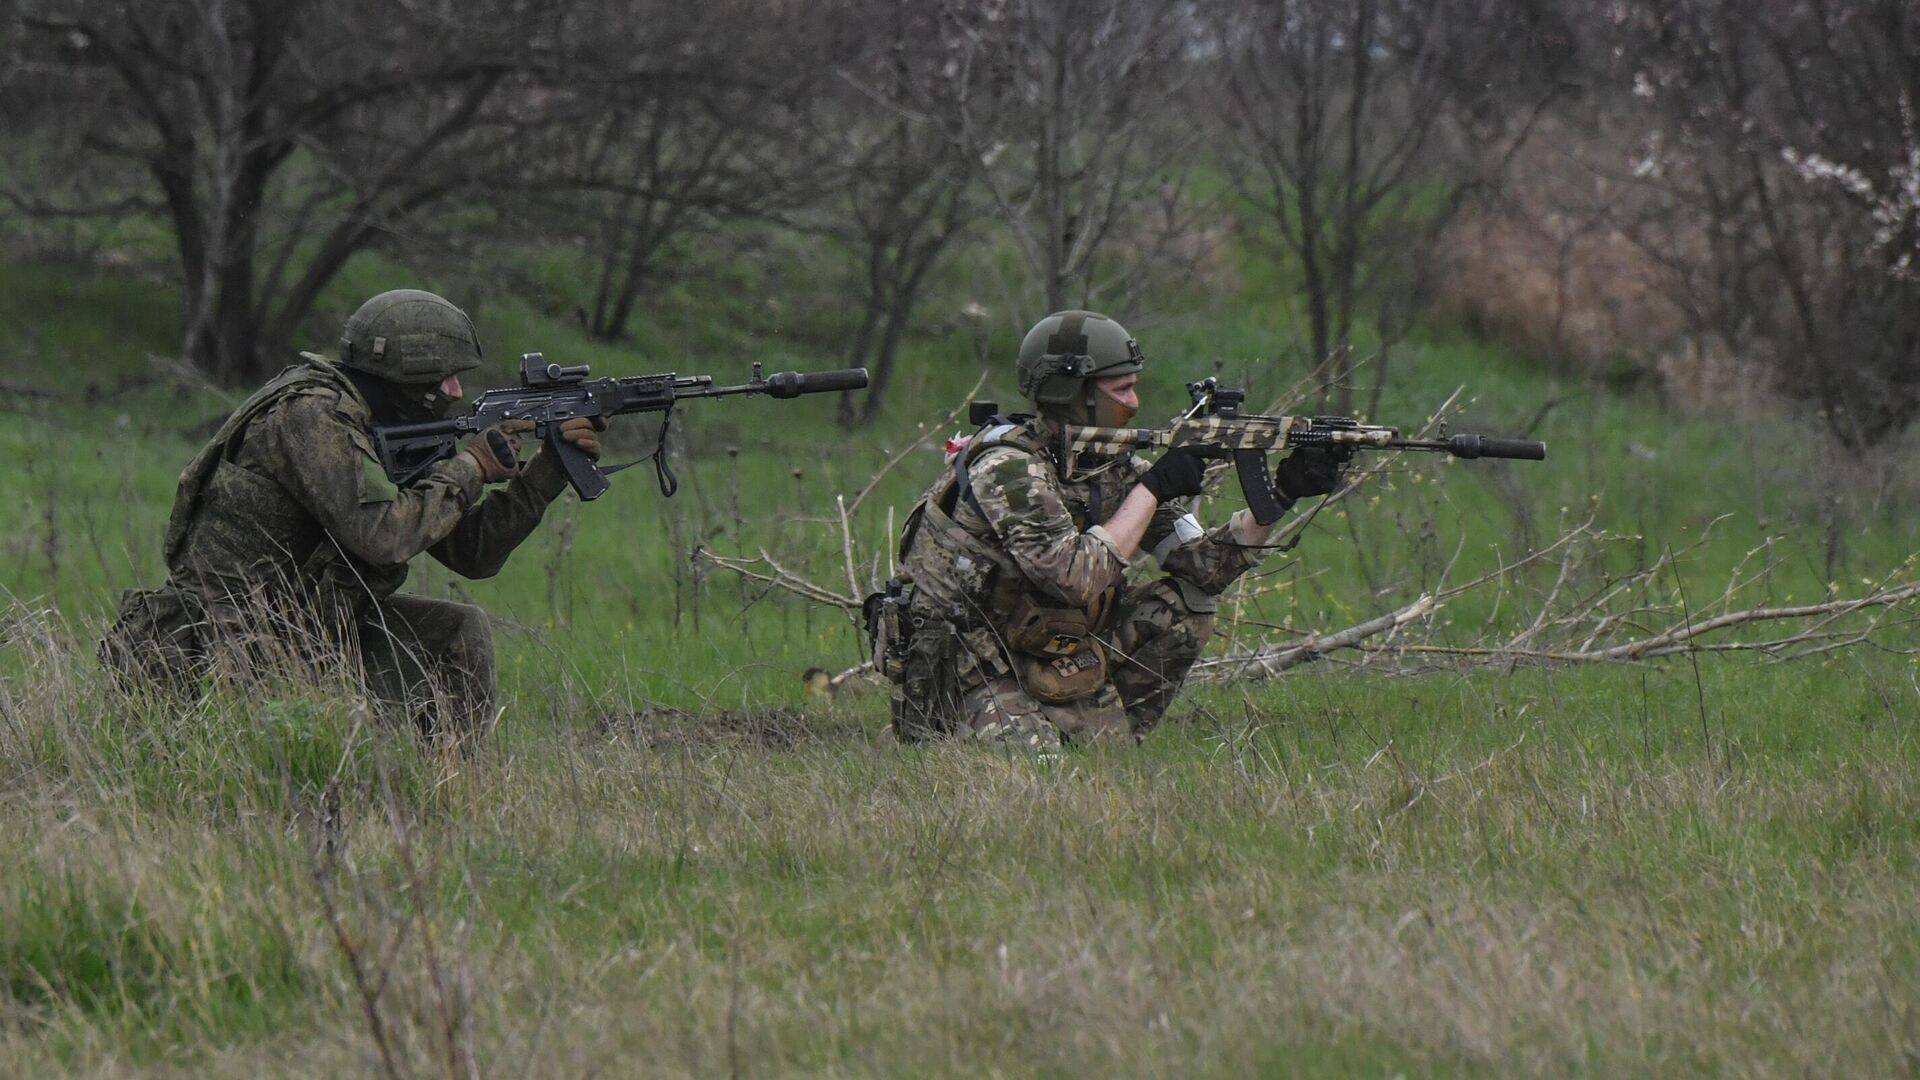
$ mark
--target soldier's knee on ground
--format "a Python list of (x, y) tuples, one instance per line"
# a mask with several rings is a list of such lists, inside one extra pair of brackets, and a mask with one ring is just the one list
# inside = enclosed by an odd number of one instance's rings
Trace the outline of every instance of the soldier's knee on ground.
[(449, 661), (460, 666), (473, 676), (483, 677), (491, 687), (494, 676), (494, 647), (490, 621), (482, 609), (472, 605), (450, 603), (450, 633), (445, 655)]
[(1060, 750), (1062, 743), (1061, 733), (1047, 717), (1041, 705), (1013, 686), (989, 684), (970, 691), (965, 698), (965, 709), (971, 735), (977, 740), (1009, 746), (1040, 754), (1054, 754)]
[(495, 688), (494, 652), (490, 624), (483, 610), (472, 605), (397, 594), (386, 601), (362, 629), (363, 654), (371, 687), (380, 698), (409, 711), (414, 722), (429, 734), (465, 734), (477, 731), (491, 720)]

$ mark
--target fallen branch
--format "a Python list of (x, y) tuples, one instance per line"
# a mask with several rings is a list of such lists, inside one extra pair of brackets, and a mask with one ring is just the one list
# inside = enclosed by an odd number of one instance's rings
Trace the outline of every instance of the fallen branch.
[[(1879, 619), (1870, 620), (1867, 626), (1837, 633), (1824, 629), (1833, 618), (1873, 608), (1889, 608), (1920, 597), (1920, 582), (1863, 597), (1808, 605), (1752, 608), (1670, 628), (1608, 648), (1496, 646), (1447, 646), (1427, 644), (1406, 644), (1375, 650), (1400, 654), (1442, 655), (1496, 662), (1529, 661), (1559, 663), (1629, 663), (1694, 652), (1751, 652), (1778, 654), (1804, 645), (1810, 648), (1790, 654), (1797, 657), (1864, 642), (1879, 625)], [(1699, 643), (1700, 636), (1746, 625), (1827, 616), (1821, 623), (1797, 633), (1760, 641)]]
[(788, 570), (763, 549), (755, 559), (721, 555), (703, 546), (695, 547), (692, 558), (696, 561), (705, 561), (719, 568), (733, 572), (744, 578), (791, 593), (811, 601), (839, 608), (852, 617), (862, 608), (863, 598), (852, 595), (842, 595)]
[(1422, 595), (1413, 602), (1397, 610), (1328, 635), (1313, 634), (1300, 641), (1266, 645), (1246, 652), (1202, 660), (1193, 665), (1192, 673), (1201, 681), (1239, 681), (1272, 678), (1284, 671), (1319, 658), (1332, 651), (1354, 646), (1366, 639), (1430, 617), (1439, 605), (1433, 595)]

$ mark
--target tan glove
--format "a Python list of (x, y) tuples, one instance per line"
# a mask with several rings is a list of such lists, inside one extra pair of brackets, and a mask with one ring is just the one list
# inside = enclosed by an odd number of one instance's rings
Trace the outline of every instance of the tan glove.
[(598, 435), (607, 428), (607, 420), (603, 417), (574, 417), (562, 422), (558, 429), (559, 437), (590, 458), (597, 461), (601, 455), (602, 448)]
[(518, 436), (532, 430), (534, 426), (530, 420), (507, 420), (482, 431), (467, 442), (462, 450), (475, 462), (485, 483), (498, 483), (519, 475), (520, 465), (518, 458), (519, 444)]

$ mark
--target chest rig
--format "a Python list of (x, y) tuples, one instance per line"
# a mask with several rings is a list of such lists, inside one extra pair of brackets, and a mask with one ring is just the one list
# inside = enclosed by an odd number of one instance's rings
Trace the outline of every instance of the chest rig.
[[(976, 413), (979, 430), (952, 454), (952, 465), (909, 514), (898, 550), (899, 571), (885, 592), (867, 598), (868, 626), (874, 637), (876, 664), (885, 675), (897, 669), (914, 634), (935, 623), (963, 631), (983, 631), (1007, 653), (1023, 683), (1041, 700), (1056, 703), (1078, 700), (1098, 691), (1106, 681), (1107, 659), (1096, 635), (1105, 630), (1118, 590), (1110, 588), (1085, 608), (1069, 607), (1035, 588), (991, 536), (980, 536), (957, 521), (963, 503), (974, 501), (970, 469), (989, 450), (1007, 448), (1048, 461), (1058, 471), (1060, 460), (1047, 430), (1035, 418)], [(1066, 499), (1077, 529), (1084, 531), (1102, 520), (1101, 484), (1087, 485), (1087, 499)], [(896, 655), (891, 663), (886, 654), (890, 642)]]

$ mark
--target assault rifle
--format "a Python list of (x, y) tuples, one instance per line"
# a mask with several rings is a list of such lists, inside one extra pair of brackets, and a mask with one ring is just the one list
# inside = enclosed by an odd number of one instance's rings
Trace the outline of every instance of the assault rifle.
[(1188, 384), (1194, 406), (1164, 429), (1067, 426), (1063, 432), (1062, 461), (1071, 469), (1073, 457), (1083, 453), (1114, 455), (1155, 447), (1185, 447), (1203, 458), (1232, 459), (1252, 517), (1263, 526), (1277, 521), (1291, 503), (1275, 489), (1267, 457), (1283, 449), (1318, 447), (1330, 449), (1342, 462), (1364, 448), (1446, 453), (1462, 459), (1491, 458), (1545, 460), (1544, 442), (1458, 433), (1435, 439), (1404, 438), (1396, 427), (1363, 424), (1351, 417), (1242, 415), (1245, 392), (1220, 386), (1214, 377)]
[(604, 468), (559, 436), (560, 422), (577, 417), (608, 417), (629, 413), (661, 413), (662, 419), (658, 445), (644, 460), (653, 460), (663, 495), (672, 497), (678, 485), (666, 459), (666, 440), (673, 407), (681, 400), (757, 394), (786, 400), (804, 394), (866, 388), (869, 376), (864, 368), (809, 372), (784, 371), (763, 377), (756, 361), (749, 383), (716, 386), (711, 375), (679, 376), (673, 373), (591, 379), (588, 365), (565, 366), (548, 362), (540, 352), (521, 356), (521, 386), (483, 392), (469, 413), (447, 419), (376, 426), (373, 430), (374, 446), (389, 477), (402, 486), (457, 452), (459, 440), (507, 420), (530, 420), (534, 425), (533, 434), (559, 462), (571, 486), (582, 500), (596, 499), (611, 486), (605, 475), (639, 462)]

